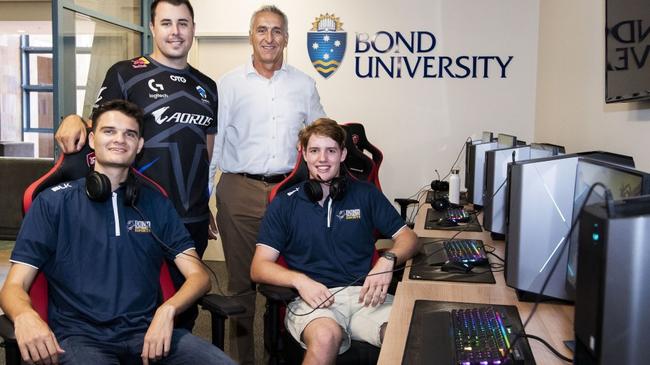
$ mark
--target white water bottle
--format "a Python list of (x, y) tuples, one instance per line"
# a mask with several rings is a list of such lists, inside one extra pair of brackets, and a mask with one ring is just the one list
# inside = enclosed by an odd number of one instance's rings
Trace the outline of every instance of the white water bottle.
[(460, 201), (460, 184), (459, 169), (452, 169), (451, 174), (449, 180), (449, 189), (448, 198), (450, 203), (453, 204), (459, 205)]

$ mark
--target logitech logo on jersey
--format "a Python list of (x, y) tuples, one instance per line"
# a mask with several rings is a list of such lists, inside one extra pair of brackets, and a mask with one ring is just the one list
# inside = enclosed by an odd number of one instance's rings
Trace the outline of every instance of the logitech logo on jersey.
[(350, 209), (348, 210), (342, 210), (338, 212), (337, 217), (341, 220), (357, 220), (361, 219), (361, 213), (360, 209)]
[(186, 79), (184, 77), (175, 75), (170, 75), (170, 79), (173, 81), (177, 82), (186, 83)]
[(159, 93), (159, 91), (164, 91), (164, 87), (162, 83), (157, 83), (155, 79), (151, 78), (153, 79), (149, 79), (147, 83), (149, 88), (155, 93), (151, 94), (150, 92), (149, 97), (152, 99), (167, 98), (169, 94)]
[(151, 113), (155, 117), (155, 122), (160, 125), (164, 123), (173, 123), (190, 124), (202, 126), (209, 126), (214, 118), (199, 114), (197, 114), (176, 112), (170, 115), (165, 115), (166, 111), (170, 108), (167, 106), (158, 109)]
[(149, 221), (132, 220), (128, 220), (127, 223), (127, 227), (128, 231), (134, 232), (137, 233), (150, 233), (151, 231), (151, 222)]
[(51, 188), (52, 191), (55, 192), (66, 189), (71, 187), (71, 183), (62, 183), (64, 184), (60, 184)]

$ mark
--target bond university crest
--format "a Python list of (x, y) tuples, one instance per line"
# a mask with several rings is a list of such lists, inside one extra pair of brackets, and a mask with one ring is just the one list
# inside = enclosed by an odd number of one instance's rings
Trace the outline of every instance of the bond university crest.
[(313, 28), (308, 32), (307, 41), (307, 46), (309, 55), (313, 66), (323, 77), (327, 78), (333, 74), (338, 68), (341, 63), (345, 52), (347, 35), (342, 28), (342, 22), (333, 14), (320, 15), (312, 24)]

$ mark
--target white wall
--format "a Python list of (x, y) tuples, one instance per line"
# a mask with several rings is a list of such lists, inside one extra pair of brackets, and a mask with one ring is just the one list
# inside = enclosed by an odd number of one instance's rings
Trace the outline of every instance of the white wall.
[(634, 156), (637, 169), (650, 172), (650, 155), (648, 151), (648, 138), (650, 134), (650, 102), (617, 104), (605, 104), (605, 0), (544, 0), (540, 2), (539, 61), (535, 135), (537, 140), (553, 140), (565, 145), (570, 152), (600, 149)]
[[(327, 2), (278, 0), (274, 2), (289, 16), (288, 61), (316, 79), (323, 104), (329, 116), (341, 122), (350, 121), (363, 121), (370, 140), (383, 150), (385, 158), (379, 173), (384, 191), (389, 198), (408, 196), (435, 177), (434, 168), (444, 175), (448, 171), (467, 137), (478, 138), (483, 130), (513, 134), (528, 141), (532, 140), (534, 131), (539, 5), (539, 1), (501, 0), (421, 0), (382, 2), (367, 0), (348, 1), (334, 0)], [(357, 32), (374, 33), (381, 30), (393, 32), (430, 31), (437, 37), (438, 44), (431, 56), (484, 55), (515, 56), (508, 69), (508, 78), (472, 79), (362, 79), (354, 76), (354, 39)], [(326, 81), (313, 69), (306, 48), (307, 33), (316, 17), (326, 13), (333, 13), (342, 20), (348, 39), (346, 54), (338, 71)], [(250, 14), (263, 2), (255, 1), (194, 0), (198, 34), (239, 34), (248, 32)]]

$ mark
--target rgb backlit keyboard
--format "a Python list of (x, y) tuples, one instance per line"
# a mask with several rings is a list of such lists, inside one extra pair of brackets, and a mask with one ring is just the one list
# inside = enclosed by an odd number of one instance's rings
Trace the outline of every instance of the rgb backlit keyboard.
[(466, 223), (470, 221), (471, 215), (463, 209), (461, 208), (451, 208), (446, 210), (445, 214), (445, 218), (449, 221), (457, 223)]
[(468, 263), (474, 265), (481, 265), (488, 264), (488, 259), (482, 243), (475, 240), (460, 239), (462, 240), (452, 240), (444, 242), (444, 249), (449, 261), (453, 262)]
[(487, 307), (452, 310), (451, 312), (457, 363), (459, 365), (495, 365), (502, 364), (504, 358), (507, 350), (510, 346), (507, 329), (503, 322), (502, 315), (492, 307)]

